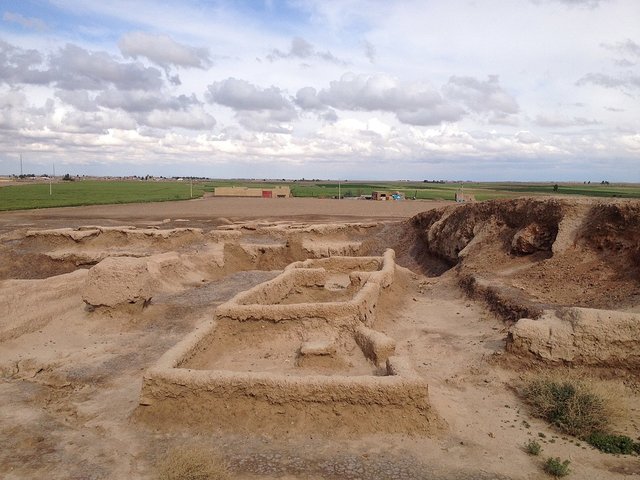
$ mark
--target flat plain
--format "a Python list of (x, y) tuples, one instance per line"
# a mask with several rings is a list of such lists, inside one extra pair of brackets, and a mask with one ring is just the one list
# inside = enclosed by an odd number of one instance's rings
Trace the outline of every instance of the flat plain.
[(99, 180), (78, 178), (72, 181), (55, 180), (50, 187), (47, 179), (40, 178), (21, 180), (4, 178), (0, 186), (0, 211), (56, 207), (169, 201), (199, 198), (206, 194), (212, 194), (216, 186), (244, 186), (252, 188), (271, 188), (275, 186), (289, 186), (294, 197), (329, 199), (336, 198), (352, 199), (369, 195), (374, 191), (400, 192), (408, 199), (424, 200), (453, 201), (457, 191), (472, 195), (479, 201), (501, 198), (513, 198), (525, 195), (573, 195), (597, 197), (640, 198), (640, 186), (635, 184), (614, 184), (559, 183), (556, 191), (554, 183), (538, 183), (418, 182), (298, 181), (287, 181), (209, 180), (196, 179), (192, 182), (187, 178), (180, 180)]

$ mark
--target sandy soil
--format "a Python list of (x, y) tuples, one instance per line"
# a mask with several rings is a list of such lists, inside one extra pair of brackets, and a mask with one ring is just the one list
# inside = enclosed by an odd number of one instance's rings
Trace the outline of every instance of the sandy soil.
[[(471, 300), (460, 287), (459, 271), (452, 269), (441, 275), (442, 263), (405, 243), (415, 240), (409, 233), (399, 233), (398, 221), (441, 204), (425, 202), (369, 202), (299, 199), (278, 200), (213, 198), (187, 202), (73, 208), (0, 214), (0, 239), (5, 265), (0, 292), (0, 477), (8, 479), (42, 478), (59, 479), (156, 478), (156, 466), (170, 448), (187, 444), (210, 450), (226, 460), (235, 479), (542, 479), (541, 463), (548, 455), (571, 459), (572, 478), (627, 479), (640, 477), (638, 458), (602, 454), (532, 418), (513, 388), (522, 374), (522, 364), (510, 365), (505, 348), (508, 324), (482, 298)], [(214, 312), (215, 307), (240, 292), (274, 277), (290, 259), (236, 257), (223, 268), (208, 268), (199, 262), (213, 239), (194, 235), (180, 244), (175, 240), (144, 245), (150, 252), (179, 251), (193, 269), (188, 282), (174, 281), (168, 273), (146, 308), (136, 304), (92, 311), (81, 301), (86, 272), (73, 263), (51, 260), (48, 251), (80, 251), (97, 247), (70, 240), (24, 241), (27, 229), (97, 225), (155, 225), (161, 228), (192, 226), (211, 228), (247, 221), (253, 235), (260, 236), (254, 220), (312, 222), (379, 221), (378, 227), (334, 233), (332, 239), (361, 241), (370, 250), (392, 245), (399, 252), (398, 261), (414, 271), (400, 269), (395, 283), (383, 298), (375, 328), (397, 340), (397, 352), (408, 357), (418, 372), (428, 383), (432, 406), (440, 420), (438, 428), (427, 435), (392, 435), (328, 436), (294, 432), (197, 431), (136, 422), (142, 375), (160, 356)], [(253, 332), (254, 325), (243, 329), (221, 328), (220, 335), (228, 337), (227, 348), (246, 353), (233, 358), (224, 352), (205, 352), (191, 367), (229, 366), (240, 357), (240, 368), (277, 368), (277, 363), (296, 362), (293, 352), (280, 347), (306, 339), (304, 328), (282, 329), (273, 342)], [(513, 259), (510, 272), (503, 257), (494, 252), (499, 268), (491, 274), (523, 281), (522, 270), (536, 263), (531, 257)], [(619, 431), (637, 438), (640, 427), (640, 397), (629, 389), (630, 417)], [(356, 374), (373, 368), (359, 357), (349, 366), (315, 365), (316, 372), (330, 374), (333, 367)], [(523, 450), (523, 444), (533, 438), (543, 443), (543, 458), (529, 457)], [(22, 269), (39, 269), (38, 276), (20, 275)], [(469, 261), (469, 271), (482, 273), (477, 262)], [(123, 246), (100, 246), (107, 255)], [(532, 295), (545, 291), (537, 282)], [(347, 358), (352, 344), (342, 345)], [(273, 231), (266, 236), (276, 243)], [(302, 299), (302, 290), (291, 298)]]
[[(279, 199), (208, 197), (194, 200), (140, 204), (106, 205), (58, 208), (10, 212), (0, 212), (0, 233), (17, 227), (36, 226), (40, 228), (61, 226), (70, 227), (89, 224), (153, 224), (168, 219), (170, 223), (176, 223), (180, 226), (190, 225), (217, 225), (223, 218), (232, 221), (254, 219), (294, 219), (300, 221), (325, 221), (329, 220), (354, 221), (404, 219), (426, 210), (452, 204), (454, 202), (414, 201), (373, 201), (300, 198)], [(184, 219), (190, 222), (180, 222)]]

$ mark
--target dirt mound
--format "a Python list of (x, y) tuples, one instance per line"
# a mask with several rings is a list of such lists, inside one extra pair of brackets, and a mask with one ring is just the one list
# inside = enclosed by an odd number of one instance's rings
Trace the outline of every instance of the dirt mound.
[(83, 290), (82, 298), (85, 303), (93, 307), (114, 307), (122, 304), (133, 303), (146, 303), (151, 299), (153, 292), (153, 279), (149, 270), (147, 259), (120, 257), (109, 257), (90, 269), (88, 275), (87, 282)]
[[(640, 201), (598, 201), (586, 199), (524, 198), (453, 206), (424, 212), (412, 218), (411, 223), (424, 248), (432, 255), (436, 255), (455, 267), (465, 287), (481, 295), (487, 294), (495, 299), (521, 297), (519, 303), (532, 305), (521, 313), (550, 306), (577, 306), (597, 308), (631, 308), (636, 305), (640, 295)], [(505, 319), (516, 320), (520, 316), (498, 311)], [(481, 289), (474, 287), (488, 284), (492, 287)]]
[[(562, 217), (562, 203), (557, 200), (519, 199), (515, 200), (499, 200), (455, 206), (428, 211), (412, 217), (412, 224), (417, 229), (420, 236), (430, 250), (453, 264), (458, 262), (460, 253), (470, 244), (477, 234), (488, 226), (492, 227), (493, 232), (491, 240), (503, 243), (505, 250), (525, 254), (538, 250), (549, 251), (558, 232), (558, 225)], [(525, 250), (511, 249), (512, 244), (519, 245), (528, 245)]]
[[(87, 270), (78, 270), (78, 271), (46, 279), (28, 280), (8, 280), (0, 283), (0, 342), (37, 330), (48, 324), (53, 319), (63, 317), (77, 305), (77, 294), (87, 278)], [(41, 307), (48, 304), (47, 309)]]
[(640, 271), (640, 202), (626, 203), (598, 204), (590, 210), (578, 235), (578, 243), (596, 252), (602, 257), (613, 264), (618, 268), (621, 275), (627, 274), (630, 278), (638, 278)]
[(92, 308), (99, 307), (113, 308), (133, 304), (144, 306), (158, 293), (178, 292), (208, 280), (212, 280), (223, 274), (222, 245), (212, 245), (193, 254), (181, 254), (171, 252), (139, 258), (133, 257), (108, 257), (90, 269), (82, 293), (82, 300)]

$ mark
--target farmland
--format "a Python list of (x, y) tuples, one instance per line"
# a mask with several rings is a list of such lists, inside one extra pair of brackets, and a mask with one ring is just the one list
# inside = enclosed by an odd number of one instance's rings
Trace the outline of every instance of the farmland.
[[(0, 189), (0, 210), (15, 210), (41, 208), (73, 206), (127, 203), (135, 203), (183, 200), (191, 198), (190, 182), (103, 181), (91, 180), (87, 181), (59, 182), (52, 184), (51, 195), (49, 183), (27, 183), (23, 185), (10, 185)], [(193, 198), (201, 197), (204, 191), (204, 184), (193, 183)]]
[(286, 181), (228, 180), (193, 180), (193, 192), (189, 181), (164, 180), (160, 181), (83, 179), (70, 182), (54, 182), (50, 196), (49, 184), (44, 181), (15, 182), (0, 189), (0, 210), (12, 210), (72, 206), (169, 201), (197, 198), (219, 186), (244, 186), (256, 188), (269, 188), (281, 185), (290, 186), (294, 197), (333, 198), (352, 198), (370, 194), (377, 190), (383, 191), (402, 192), (407, 199), (453, 201), (457, 190), (463, 187), (465, 193), (474, 195), (478, 201), (500, 198), (509, 198), (532, 195), (576, 195), (598, 197), (640, 198), (640, 184), (600, 184), (560, 183), (556, 192), (553, 183), (467, 183), (451, 182), (442, 183), (395, 181), (365, 182), (355, 181), (314, 181), (304, 180)]

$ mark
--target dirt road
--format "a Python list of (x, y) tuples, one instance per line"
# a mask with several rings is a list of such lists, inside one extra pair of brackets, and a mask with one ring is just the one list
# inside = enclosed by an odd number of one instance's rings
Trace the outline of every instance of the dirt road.
[(87, 206), (43, 209), (8, 212), (0, 212), (0, 232), (26, 224), (40, 227), (73, 226), (89, 223), (110, 224), (127, 222), (135, 224), (172, 219), (186, 219), (192, 221), (193, 225), (210, 222), (215, 224), (215, 219), (225, 218), (233, 221), (241, 219), (259, 219), (272, 220), (295, 219), (301, 221), (348, 221), (393, 220), (408, 218), (420, 212), (450, 204), (453, 202), (429, 201), (376, 201), (299, 198), (279, 199), (209, 197), (195, 200), (132, 204)]

